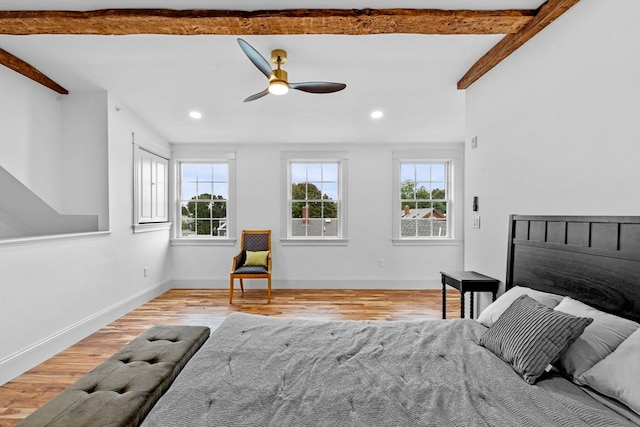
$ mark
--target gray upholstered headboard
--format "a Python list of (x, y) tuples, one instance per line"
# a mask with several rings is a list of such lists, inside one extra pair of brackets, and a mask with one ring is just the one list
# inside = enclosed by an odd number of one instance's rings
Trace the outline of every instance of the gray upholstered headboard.
[(517, 285), (569, 296), (602, 310), (640, 322), (640, 216), (535, 216), (511, 215), (510, 220), (506, 283), (507, 290)]

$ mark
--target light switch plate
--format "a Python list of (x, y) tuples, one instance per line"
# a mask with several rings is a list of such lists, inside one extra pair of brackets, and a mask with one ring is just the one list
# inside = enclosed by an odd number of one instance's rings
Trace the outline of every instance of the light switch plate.
[(481, 228), (480, 227), (480, 216), (478, 215), (474, 215), (472, 221), (472, 228), (477, 229)]

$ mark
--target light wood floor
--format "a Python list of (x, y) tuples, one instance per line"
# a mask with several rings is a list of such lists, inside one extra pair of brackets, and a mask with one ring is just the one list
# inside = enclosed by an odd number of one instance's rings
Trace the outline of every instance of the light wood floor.
[[(271, 303), (266, 305), (266, 290), (248, 290), (241, 296), (239, 289), (234, 295), (234, 305), (228, 305), (228, 290), (188, 290), (182, 289), (170, 291), (143, 305), (20, 376), (0, 387), (0, 427), (13, 426), (32, 412), (120, 349), (131, 340), (151, 326), (161, 324), (178, 324), (203, 325), (215, 328), (232, 312), (239, 312), (282, 317), (296, 317), (331, 320), (408, 320), (429, 318), (440, 319), (442, 311), (441, 290), (396, 291), (390, 290), (274, 290)], [(447, 291), (447, 318), (459, 318), (460, 295), (456, 290)]]

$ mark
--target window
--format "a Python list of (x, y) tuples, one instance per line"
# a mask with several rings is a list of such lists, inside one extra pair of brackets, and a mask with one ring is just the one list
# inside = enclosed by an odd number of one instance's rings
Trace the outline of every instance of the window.
[(287, 179), (287, 200), (285, 213), (287, 234), (285, 238), (300, 241), (314, 242), (323, 241), (330, 241), (335, 242), (344, 239), (346, 232), (345, 221), (346, 215), (344, 202), (345, 198), (344, 171), (347, 162), (342, 153), (327, 153), (311, 155), (302, 153), (298, 156), (286, 159)]
[(399, 207), (402, 211), (400, 218), (400, 237), (449, 237), (449, 229), (447, 222), (448, 193), (447, 188), (448, 178), (448, 162), (442, 162), (406, 163), (401, 161), (400, 168), (400, 196)]
[(134, 207), (134, 222), (133, 227), (134, 233), (166, 229), (170, 228), (169, 218), (168, 185), (168, 160), (135, 144), (134, 149), (135, 156), (134, 193), (135, 202)]
[(462, 195), (462, 146), (452, 144), (453, 149), (436, 148), (432, 150), (399, 152), (394, 152), (393, 234), (394, 243), (399, 244), (412, 242), (416, 244), (434, 242), (452, 242), (456, 236), (461, 236), (462, 225), (461, 221), (462, 213), (456, 211), (456, 202)]
[(189, 238), (196, 238), (229, 237), (228, 207), (229, 199), (229, 166), (227, 162), (179, 162), (180, 181), (179, 188), (179, 208), (180, 226), (178, 232), (178, 237)]

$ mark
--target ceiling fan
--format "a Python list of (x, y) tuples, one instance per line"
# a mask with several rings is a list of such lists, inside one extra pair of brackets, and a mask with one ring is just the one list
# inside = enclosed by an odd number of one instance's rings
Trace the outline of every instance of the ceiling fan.
[(279, 49), (273, 50), (271, 54), (271, 59), (277, 68), (272, 70), (271, 66), (267, 60), (250, 45), (242, 39), (238, 38), (238, 43), (246, 55), (250, 60), (269, 80), (269, 84), (267, 88), (260, 92), (246, 98), (244, 102), (254, 101), (269, 94), (279, 95), (283, 95), (287, 93), (289, 89), (295, 89), (310, 93), (331, 93), (339, 91), (345, 88), (346, 84), (341, 83), (323, 82), (314, 82), (288, 83), (288, 74), (285, 70), (281, 69), (281, 65), (285, 64), (287, 60), (287, 55), (286, 51)]

